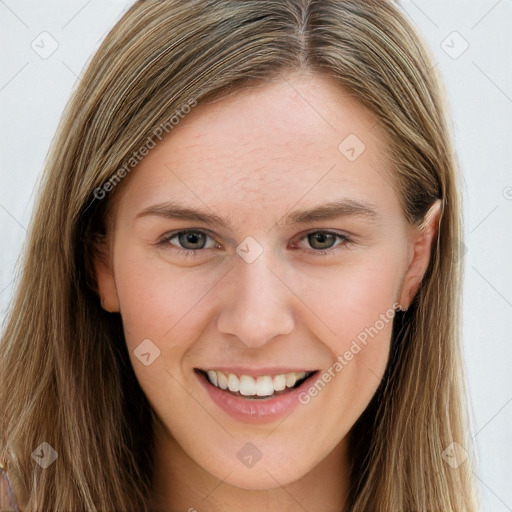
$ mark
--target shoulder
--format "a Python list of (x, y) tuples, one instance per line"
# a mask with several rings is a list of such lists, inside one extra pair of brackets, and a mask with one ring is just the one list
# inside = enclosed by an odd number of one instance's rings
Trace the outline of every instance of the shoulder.
[(10, 479), (6, 471), (0, 467), (0, 511), (20, 512), (13, 489)]

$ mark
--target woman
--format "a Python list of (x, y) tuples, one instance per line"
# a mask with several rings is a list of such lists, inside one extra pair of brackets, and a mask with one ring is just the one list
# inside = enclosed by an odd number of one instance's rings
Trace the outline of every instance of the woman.
[(297, 510), (333, 511), (476, 511), (459, 336), (461, 270), (458, 256), (461, 225), (456, 165), (438, 82), (424, 47), (397, 7), (390, 1), (272, 1), (196, 0), (135, 3), (104, 41), (74, 93), (53, 144), (30, 233), (22, 275), (0, 349), (3, 374), (1, 459), (22, 510), (174, 511)]

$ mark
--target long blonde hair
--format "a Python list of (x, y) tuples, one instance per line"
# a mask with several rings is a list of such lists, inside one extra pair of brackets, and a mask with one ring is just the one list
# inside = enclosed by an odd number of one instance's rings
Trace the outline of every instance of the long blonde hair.
[[(119, 187), (106, 191), (106, 184), (161, 127), (187, 104), (204, 102), (232, 94), (253, 83), (261, 83), (303, 69), (332, 77), (375, 115), (389, 138), (388, 159), (407, 220), (420, 225), (429, 207), (438, 197), (443, 204), (439, 232), (428, 271), (410, 309), (395, 318), (391, 355), (385, 376), (371, 403), (350, 432), (352, 472), (347, 512), (476, 511), (465, 383), (460, 345), (461, 259), (461, 214), (457, 169), (441, 86), (422, 42), (396, 4), (382, 0), (142, 0), (135, 3), (110, 32), (88, 66), (67, 107), (49, 153), (21, 267), (21, 274), (0, 346), (2, 381), (0, 456), (25, 493), (27, 511), (149, 511), (151, 490), (152, 412), (132, 370), (124, 340), (120, 316), (102, 311), (96, 290), (91, 262), (97, 236), (104, 231), (105, 216)], [(45, 440), (58, 453), (58, 460), (45, 470), (33, 461), (30, 454)], [(445, 451), (456, 441), (470, 456), (456, 468), (446, 462)]]

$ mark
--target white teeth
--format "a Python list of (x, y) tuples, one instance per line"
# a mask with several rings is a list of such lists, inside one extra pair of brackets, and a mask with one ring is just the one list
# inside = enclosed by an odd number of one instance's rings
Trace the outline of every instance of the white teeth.
[(290, 387), (289, 388), (293, 387), (296, 383), (297, 378), (295, 373), (289, 373), (291, 374), (287, 374), (286, 377), (285, 381), (286, 383), (286, 387)]
[(253, 377), (245, 375), (241, 375), (240, 382), (239, 390), (241, 395), (248, 396), (252, 396), (256, 394), (256, 383)]
[(218, 385), (217, 372), (211, 370), (207, 372), (209, 378), (213, 385), (217, 386)]
[[(228, 388), (228, 379), (224, 373), (220, 372), (213, 372), (217, 375), (218, 379), (218, 384), (217, 384), (220, 389), (225, 390)], [(210, 378), (210, 380), (213, 385), (213, 382)]]
[(277, 391), (281, 391), (285, 389), (286, 387), (286, 379), (285, 375), (281, 374), (282, 375), (276, 375), (273, 379), (273, 386), (276, 392)]
[(256, 394), (259, 396), (269, 396), (273, 394), (274, 390), (273, 381), (270, 376), (261, 376), (257, 378), (256, 385)]
[(239, 377), (232, 373), (227, 376), (223, 371), (208, 370), (206, 373), (211, 384), (223, 390), (228, 390), (234, 393), (238, 392), (244, 396), (257, 396), (264, 397), (273, 395), (276, 391), (282, 391), (288, 388), (293, 388), (297, 382), (305, 378), (308, 374), (305, 372), (293, 372), (276, 375), (272, 377), (267, 375), (256, 377), (245, 375)]
[(238, 392), (240, 389), (240, 382), (238, 378), (233, 374), (229, 374), (228, 381), (228, 387), (231, 392)]

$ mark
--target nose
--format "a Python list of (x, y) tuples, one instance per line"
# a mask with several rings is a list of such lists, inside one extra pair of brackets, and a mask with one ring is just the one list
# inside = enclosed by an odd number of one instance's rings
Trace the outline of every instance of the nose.
[(235, 264), (222, 291), (223, 300), (221, 310), (217, 320), (217, 328), (221, 333), (234, 335), (249, 348), (258, 348), (269, 342), (277, 336), (290, 334), (294, 328), (293, 301), (293, 293), (284, 283), (278, 272), (274, 271), (264, 252), (260, 257), (251, 263), (246, 262), (240, 258)]

